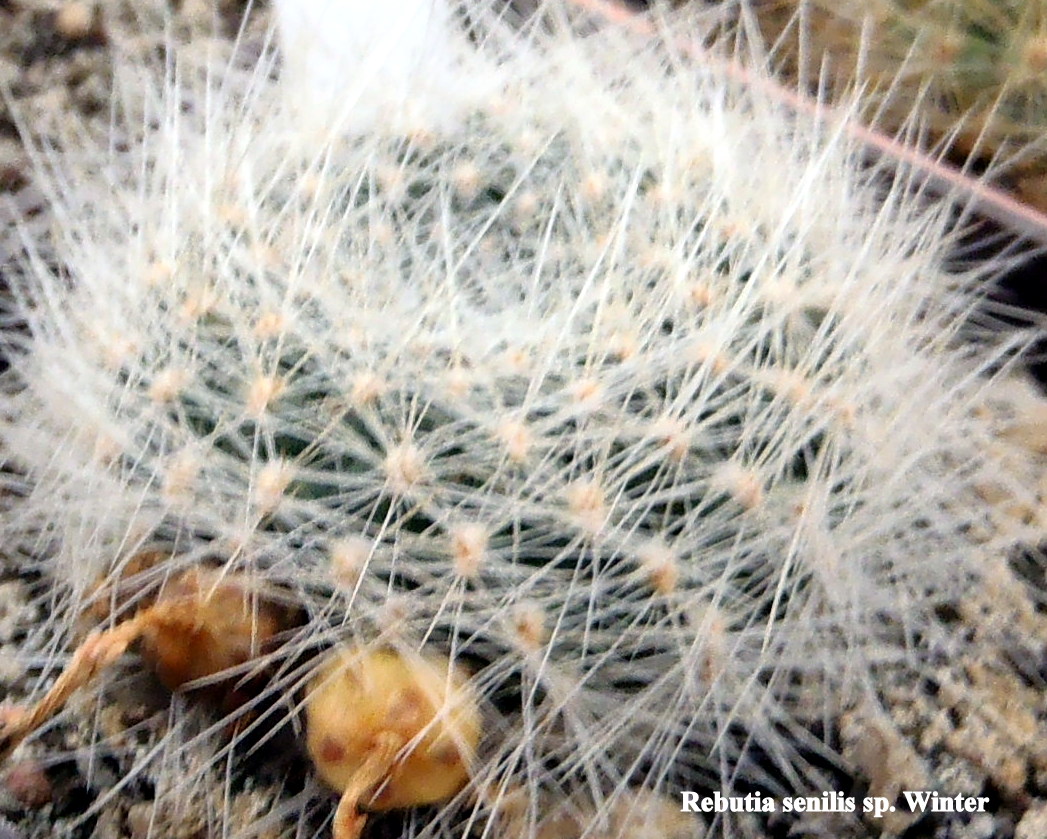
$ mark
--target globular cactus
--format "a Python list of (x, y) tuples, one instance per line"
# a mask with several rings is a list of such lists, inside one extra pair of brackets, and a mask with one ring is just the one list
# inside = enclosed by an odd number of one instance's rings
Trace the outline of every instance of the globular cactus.
[(267, 690), (292, 697), (311, 681), (307, 653), (340, 643), (442, 653), (461, 665), (482, 705), (484, 735), (469, 787), (436, 814), (406, 822), (404, 835), (448, 836), (494, 829), (523, 836), (633, 835), (633, 817), (607, 815), (646, 794), (751, 783), (779, 792), (815, 785), (813, 722), (873, 692), (878, 669), (919, 659), (923, 643), (940, 635), (942, 607), (962, 597), (1014, 533), (993, 531), (985, 494), (1001, 445), (976, 411), (987, 377), (1011, 362), (1028, 336), (965, 329), (994, 265), (943, 269), (949, 211), (861, 169), (858, 150), (834, 121), (814, 122), (668, 43), (607, 30), (576, 37), (554, 28), (523, 44), (490, 38), (469, 60), (488, 61), (496, 82), (448, 105), (406, 99), (344, 128), (305, 119), (262, 60), (254, 72), (132, 73), (113, 133), (134, 142), (86, 144), (48, 168), (54, 204), (53, 262), (32, 240), (12, 284), (26, 330), (6, 333), (12, 360), (0, 434), (8, 471), (2, 534), (7, 555), (53, 583), (48, 620), (32, 637), (48, 650), (101, 602), (115, 619), (135, 606), (111, 593), (130, 578), (142, 592), (204, 563), (278, 589), (307, 612)]

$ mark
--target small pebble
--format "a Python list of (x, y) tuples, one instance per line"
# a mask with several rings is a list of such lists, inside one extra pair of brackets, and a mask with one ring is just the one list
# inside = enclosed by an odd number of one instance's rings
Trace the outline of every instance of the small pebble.
[(184, 0), (179, 10), (181, 18), (192, 27), (207, 27), (214, 21), (214, 8), (212, 3), (206, 2), (206, 0)]
[(3, 786), (13, 799), (27, 809), (40, 808), (53, 800), (53, 787), (42, 765), (36, 761), (27, 759), (13, 764), (3, 776)]
[(1047, 805), (1041, 802), (1034, 805), (1028, 809), (1017, 826), (1014, 839), (1043, 839), (1047, 834)]
[(55, 29), (61, 37), (70, 41), (78, 41), (87, 38), (92, 32), (94, 21), (94, 9), (90, 4), (81, 0), (69, 0), (57, 11), (55, 19)]
[(144, 839), (149, 836), (153, 828), (155, 817), (155, 810), (153, 802), (141, 802), (132, 805), (128, 811), (126, 821), (132, 839)]
[(973, 815), (968, 824), (968, 832), (973, 839), (991, 839), (999, 835), (997, 829), (996, 820), (992, 814), (985, 813)]
[(24, 839), (24, 835), (16, 826), (6, 819), (0, 818), (0, 839)]

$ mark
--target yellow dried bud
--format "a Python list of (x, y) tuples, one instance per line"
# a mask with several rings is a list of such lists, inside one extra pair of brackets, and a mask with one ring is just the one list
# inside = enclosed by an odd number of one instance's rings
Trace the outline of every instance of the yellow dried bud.
[(315, 676), (306, 705), (308, 751), (322, 780), (344, 794), (342, 806), (380, 811), (423, 805), (448, 800), (466, 785), (481, 734), (481, 714), (465, 673), (443, 656), (407, 656), (388, 649), (368, 650), (354, 648), (331, 651)]

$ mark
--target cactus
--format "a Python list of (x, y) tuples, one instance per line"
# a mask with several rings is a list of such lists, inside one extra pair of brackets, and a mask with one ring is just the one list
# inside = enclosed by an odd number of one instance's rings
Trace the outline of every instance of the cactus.
[[(1047, 75), (1047, 6), (1040, 0), (945, 0), (941, 2), (905, 2), (901, 0), (879, 0), (873, 3), (807, 3), (798, 22), (799, 3), (756, 2), (753, 6), (766, 33), (794, 74), (820, 70), (824, 52), (833, 85), (844, 91), (858, 83), (866, 88), (867, 111), (892, 130), (911, 129), (914, 106), (920, 125), (931, 130), (935, 138), (961, 156), (997, 163), (1024, 199), (1042, 209), (1047, 205), (1047, 169), (1043, 139), (1047, 123)], [(806, 67), (798, 66), (805, 52)]]
[[(581, 38), (555, 29), (521, 46), (491, 37), (469, 61), (487, 60), (497, 81), (447, 112), (406, 99), (359, 129), (304, 121), (262, 60), (253, 72), (202, 70), (189, 58), (176, 74), (129, 73), (114, 131), (141, 139), (126, 146), (102, 142), (40, 168), (54, 198), (54, 264), (32, 240), (12, 283), (27, 332), (5, 332), (12, 360), (0, 433), (8, 490), (1, 533), (7, 553), (55, 584), (48, 621), (33, 636), (55, 670), (55, 648), (70, 641), (81, 618), (108, 603), (113, 620), (134, 607), (111, 593), (130, 580), (142, 592), (203, 563), (256, 578), (304, 607), (308, 619), (275, 657), (272, 696), (298, 696), (310, 681), (308, 653), (343, 641), (443, 653), (466, 669), (484, 708), (484, 738), (470, 788), (434, 815), (406, 820), (403, 835), (452, 836), (500, 823), (509, 834), (554, 836), (551, 819), (571, 800), (592, 820), (577, 829), (614, 832), (600, 813), (650, 793), (751, 784), (778, 793), (825, 782), (808, 760), (830, 747), (811, 733), (813, 720), (870, 694), (880, 668), (917, 663), (943, 623), (939, 611), (978, 584), (981, 563), (1015, 538), (989, 528), (992, 507), (977, 490), (993, 480), (1000, 442), (975, 410), (990, 376), (1010, 366), (1029, 336), (964, 329), (995, 264), (944, 271), (949, 208), (877, 182), (838, 127), (789, 114), (772, 99), (663, 44), (603, 30)], [(164, 557), (141, 569), (144, 551)]]

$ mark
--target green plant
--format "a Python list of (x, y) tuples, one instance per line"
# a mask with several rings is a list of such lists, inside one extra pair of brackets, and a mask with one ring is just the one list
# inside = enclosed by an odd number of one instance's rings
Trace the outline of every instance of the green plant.
[[(468, 671), (484, 717), (484, 736), (469, 787), (432, 817), (407, 819), (404, 836), (452, 836), (510, 823), (523, 836), (544, 835), (570, 802), (584, 830), (630, 830), (617, 805), (682, 788), (755, 784), (779, 793), (824, 782), (809, 758), (830, 749), (807, 731), (812, 719), (873, 696), (880, 669), (920, 662), (948, 607), (979, 584), (983, 561), (1014, 541), (1015, 530), (986, 528), (994, 507), (979, 490), (997, 478), (1002, 444), (977, 408), (989, 382), (1028, 346), (1030, 334), (965, 328), (998, 263), (944, 270), (950, 207), (875, 180), (841, 126), (791, 113), (764, 92), (656, 42), (606, 30), (582, 37), (557, 28), (512, 37), (490, 20), (490, 39), (452, 59), (487, 66), (496, 83), (447, 100), (396, 95), (386, 110), (372, 106), (381, 89), (365, 85), (328, 113), (301, 88), (274, 83), (265, 60), (246, 73), (202, 71), (189, 59), (157, 77), (133, 65), (114, 130), (143, 137), (126, 148), (103, 142), (41, 169), (55, 196), (55, 267), (31, 243), (14, 285), (29, 335), (5, 334), (14, 358), (0, 433), (12, 503), (1, 527), (5, 544), (33, 570), (60, 585), (58, 604), (33, 639), (70, 638), (78, 618), (126, 584), (145, 594), (204, 564), (284, 592), (307, 612), (303, 626), (272, 655), (267, 697), (302, 696), (314, 677), (310, 655), (340, 643), (444, 655)], [(238, 736), (277, 724), (288, 704), (278, 701), (269, 714), (246, 720)], [(140, 570), (134, 558), (159, 547), (165, 559)], [(1007, 489), (1020, 499), (1033, 496), (1016, 474)], [(113, 621), (137, 608), (117, 601)]]

